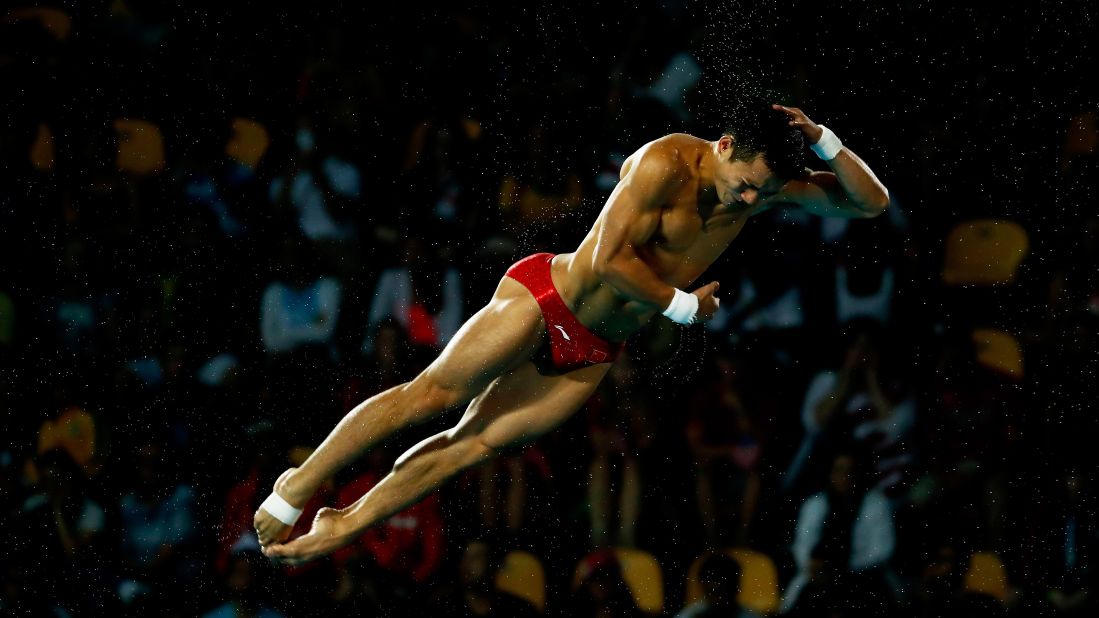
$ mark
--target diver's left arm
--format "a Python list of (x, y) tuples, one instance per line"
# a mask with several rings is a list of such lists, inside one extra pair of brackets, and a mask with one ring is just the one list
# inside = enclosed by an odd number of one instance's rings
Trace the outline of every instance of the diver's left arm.
[[(878, 179), (868, 165), (849, 148), (840, 144), (833, 134), (825, 139), (825, 129), (808, 118), (800, 109), (775, 105), (774, 108), (788, 114), (790, 125), (802, 130), (808, 143), (814, 145), (818, 154), (831, 168), (831, 172), (808, 171), (804, 177), (787, 182), (773, 200), (792, 203), (808, 211), (821, 216), (847, 218), (868, 218), (878, 216), (886, 210), (890, 200), (888, 190)], [(830, 143), (838, 146), (838, 150), (826, 148)], [(825, 150), (825, 154), (820, 154), (819, 150)]]

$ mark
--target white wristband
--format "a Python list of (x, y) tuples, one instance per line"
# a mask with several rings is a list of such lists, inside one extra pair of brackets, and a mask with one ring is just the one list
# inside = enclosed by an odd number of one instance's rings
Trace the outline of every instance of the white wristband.
[(836, 157), (843, 146), (839, 138), (826, 126), (821, 124), (819, 127), (824, 131), (817, 143), (811, 145), (810, 147), (817, 156), (823, 160), (828, 161)]
[(669, 305), (663, 312), (664, 316), (679, 324), (689, 325), (693, 323), (699, 306), (699, 300), (697, 296), (676, 288), (674, 297)]
[(259, 507), (266, 511), (275, 518), (284, 524), (289, 526), (293, 526), (302, 514), (302, 509), (295, 508), (273, 491), (264, 501)]

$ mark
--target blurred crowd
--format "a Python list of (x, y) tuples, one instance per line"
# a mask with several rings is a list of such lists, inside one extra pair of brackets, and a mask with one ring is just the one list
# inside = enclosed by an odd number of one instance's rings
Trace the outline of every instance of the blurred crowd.
[[(0, 614), (67, 616), (527, 616), (1085, 616), (1099, 608), (1092, 552), (1099, 542), (1095, 489), (1099, 352), (1099, 91), (1083, 77), (1096, 71), (1094, 19), (1084, 1), (990, 16), (948, 3), (908, 0), (884, 8), (848, 0), (813, 9), (744, 2), (643, 2), (625, 11), (598, 3), (361, 7), (323, 0), (291, 8), (256, 2), (95, 1), (10, 3), (0, 10), (0, 503), (7, 539), (0, 549)], [(599, 212), (630, 152), (669, 131), (719, 138), (723, 100), (761, 86), (829, 126), (873, 167), (893, 194), (888, 214), (871, 220), (825, 220), (778, 208), (754, 219), (702, 281), (721, 281), (722, 309), (711, 323), (684, 329), (660, 319), (635, 336), (597, 394), (563, 428), (468, 473), (328, 558), (297, 568), (276, 568), (259, 555), (251, 516), (284, 469), (302, 461), (351, 406), (417, 374), (489, 296), (508, 265), (533, 251), (571, 252)], [(458, 420), (456, 410), (375, 450), (335, 478), (306, 506), (297, 534), (322, 506), (347, 506), (381, 479), (404, 448)]]

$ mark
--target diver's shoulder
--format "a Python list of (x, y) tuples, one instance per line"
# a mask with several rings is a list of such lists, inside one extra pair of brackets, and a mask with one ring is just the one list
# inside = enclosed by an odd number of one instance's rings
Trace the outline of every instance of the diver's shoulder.
[(645, 144), (629, 156), (623, 164), (619, 175), (623, 178), (632, 171), (636, 169), (637, 173), (665, 176), (670, 172), (685, 172), (689, 169), (686, 163), (695, 159), (695, 153), (707, 143), (696, 137), (681, 133), (674, 133), (653, 140)]
[(693, 158), (693, 154), (706, 142), (687, 134), (678, 133), (667, 135), (649, 142), (640, 148), (629, 157), (633, 160), (646, 162), (650, 165), (655, 165), (677, 166)]
[(650, 142), (644, 147), (671, 157), (680, 158), (685, 158), (688, 154), (692, 153), (705, 146), (708, 142), (697, 137), (684, 133), (671, 133)]
[(671, 133), (653, 141), (660, 142), (677, 146), (684, 146), (699, 147), (708, 143), (706, 140), (686, 133)]

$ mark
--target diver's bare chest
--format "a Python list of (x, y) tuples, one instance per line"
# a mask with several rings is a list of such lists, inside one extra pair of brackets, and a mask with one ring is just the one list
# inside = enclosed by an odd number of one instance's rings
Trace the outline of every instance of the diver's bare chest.
[(750, 215), (750, 207), (738, 208), (722, 204), (711, 207), (699, 207), (694, 204), (685, 204), (664, 210), (654, 240), (666, 250), (675, 251), (705, 250), (709, 248), (718, 248), (722, 251), (738, 233)]

